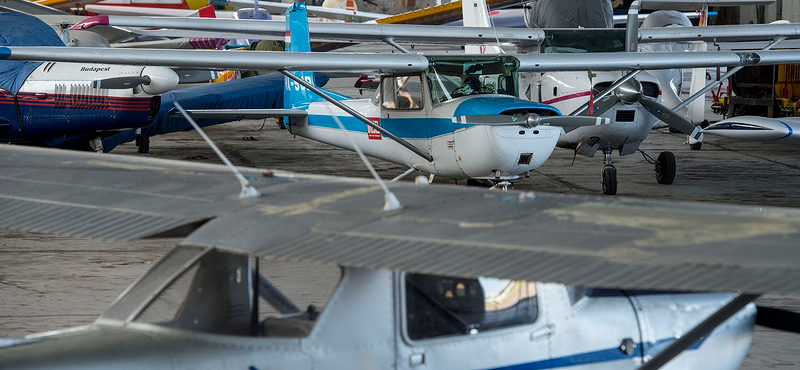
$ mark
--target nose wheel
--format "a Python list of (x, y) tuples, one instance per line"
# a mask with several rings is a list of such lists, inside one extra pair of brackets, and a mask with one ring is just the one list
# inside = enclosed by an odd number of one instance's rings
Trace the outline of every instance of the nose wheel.
[(602, 190), (605, 195), (615, 195), (617, 191), (617, 182), (616, 169), (613, 165), (611, 157), (612, 150), (608, 148), (603, 149), (605, 164), (602, 169), (601, 175), (602, 177)]
[(617, 191), (617, 185), (616, 168), (612, 165), (605, 165), (602, 170), (602, 190), (605, 195), (615, 195)]

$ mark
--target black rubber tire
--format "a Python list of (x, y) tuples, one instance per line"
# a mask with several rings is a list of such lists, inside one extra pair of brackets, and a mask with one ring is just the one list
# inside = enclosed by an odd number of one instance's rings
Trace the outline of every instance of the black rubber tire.
[(150, 137), (148, 136), (141, 136), (136, 139), (136, 144), (138, 148), (138, 153), (143, 153), (141, 154), (149, 153), (150, 141)]
[(605, 195), (615, 195), (617, 191), (617, 179), (615, 166), (607, 165), (602, 168), (602, 190)]
[(702, 147), (702, 142), (700, 142), (693, 144), (689, 144), (691, 150), (700, 150)]
[(672, 184), (674, 182), (676, 171), (676, 162), (673, 152), (665, 151), (660, 153), (657, 159), (655, 167), (656, 175), (657, 180), (659, 184), (668, 185)]

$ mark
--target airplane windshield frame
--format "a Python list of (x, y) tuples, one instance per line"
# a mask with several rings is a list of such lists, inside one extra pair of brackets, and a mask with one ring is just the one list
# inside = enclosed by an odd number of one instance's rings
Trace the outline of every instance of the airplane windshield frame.
[[(101, 320), (148, 323), (164, 327), (211, 334), (262, 337), (298, 338), (308, 336), (318, 317), (326, 301), (292, 300), (303, 294), (289, 291), (292, 297), (281, 292), (279, 285), (292, 275), (285, 272), (270, 271), (279, 264), (261, 259), (255, 256), (216, 249), (183, 245), (175, 248), (145, 275), (121, 295), (108, 311), (101, 316)], [(342, 277), (342, 272), (337, 266), (339, 280), (332, 276), (327, 280), (337, 285), (325, 288), (332, 294)], [(278, 282), (272, 282), (261, 273), (279, 276)]]
[(540, 47), (541, 53), (594, 53), (625, 52), (625, 30), (611, 29), (596, 30), (568, 29), (552, 29), (550, 30), (545, 30), (545, 39)]
[(429, 66), (425, 73), (427, 79), (433, 105), (439, 104), (462, 96), (486, 94), (500, 94), (518, 97), (517, 87), (519, 62), (516, 58), (507, 56), (438, 56), (429, 58)]

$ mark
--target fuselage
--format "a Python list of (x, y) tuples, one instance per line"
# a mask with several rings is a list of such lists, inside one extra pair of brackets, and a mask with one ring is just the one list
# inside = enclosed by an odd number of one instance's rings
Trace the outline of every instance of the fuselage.
[[(0, 350), (0, 363), (12, 369), (54, 369), (58, 368), (105, 369), (109, 368), (148, 369), (491, 369), (506, 368), (635, 369), (730, 300), (735, 294), (676, 293), (581, 289), (562, 285), (490, 279), (464, 279), (379, 270), (345, 268), (336, 289), (319, 315), (308, 312), (267, 317), (253, 323), (258, 328), (235, 335), (215, 332), (230, 329), (207, 322), (232, 320), (232, 316), (207, 316), (204, 312), (215, 312), (227, 302), (221, 300), (248, 289), (245, 279), (240, 287), (217, 291), (207, 277), (195, 278), (195, 285), (204, 282), (206, 298), (184, 308), (172, 322), (151, 323), (154, 316), (123, 320), (108, 318), (120, 313), (119, 307), (113, 308), (93, 325), (29, 338), (40, 341)], [(751, 342), (756, 308), (751, 304), (666, 366), (667, 369), (734, 370), (742, 363)], [(453, 321), (452, 314), (460, 315), (462, 321)], [(116, 305), (127, 302), (124, 294)], [(448, 307), (449, 314), (435, 307)], [(139, 292), (135, 286), (128, 294)]]
[[(56, 146), (80, 139), (90, 139), (109, 135), (118, 130), (145, 127), (153, 123), (160, 107), (160, 97), (149, 94), (140, 87), (109, 89), (92, 87), (93, 81), (121, 77), (138, 77), (148, 72), (158, 84), (158, 77), (152, 72), (161, 73), (164, 68), (92, 64), (43, 62), (29, 75), (16, 94), (0, 88), (0, 123), (6, 124), (4, 130), (0, 128), (0, 141)], [(175, 74), (168, 70), (167, 75)]]
[[(657, 121), (639, 102), (627, 104), (621, 102), (598, 116), (611, 119), (611, 124), (592, 127), (580, 127), (565, 133), (558, 139), (558, 148), (574, 149), (583, 143), (596, 141), (600, 149), (607, 148), (618, 151), (623, 155), (633, 153), (641, 142), (646, 138)], [(589, 101), (590, 96), (598, 94), (624, 75), (622, 72), (598, 72), (590, 79), (586, 72), (553, 72), (530, 74), (526, 75), (530, 88), (529, 93), (532, 100), (553, 106), (566, 114), (573, 112)], [(640, 73), (636, 77), (644, 87), (643, 94), (648, 98), (660, 100), (659, 81), (646, 73)], [(579, 154), (594, 155), (593, 151)], [(592, 94), (591, 89), (596, 90)]]
[[(551, 114), (553, 110), (544, 106), (507, 96), (495, 95), (458, 97), (434, 106), (425, 104), (414, 111), (382, 109), (376, 99), (343, 100), (345, 104), (366, 116), (384, 128), (431, 155), (435, 161), (429, 162), (327, 102), (313, 102), (308, 105), (308, 125), (291, 125), (291, 133), (332, 145), (353, 150), (351, 139), (368, 155), (411, 167), (423, 172), (453, 178), (514, 179), (541, 166), (553, 151), (562, 129), (554, 126), (540, 126), (529, 128), (518, 126), (486, 126), (455, 123), (453, 117), (481, 114), (500, 114), (504, 111), (519, 110), (523, 109)], [(345, 132), (339, 129), (336, 119), (346, 128)]]

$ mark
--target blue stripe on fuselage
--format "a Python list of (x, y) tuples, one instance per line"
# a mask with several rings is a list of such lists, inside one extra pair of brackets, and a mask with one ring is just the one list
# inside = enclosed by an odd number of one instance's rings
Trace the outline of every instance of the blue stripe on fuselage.
[[(622, 360), (627, 360), (639, 357), (641, 353), (638, 349), (644, 347), (644, 355), (653, 356), (659, 353), (677, 339), (673, 338), (666, 338), (653, 343), (637, 343), (637, 350), (634, 355), (626, 355), (618, 348), (613, 348), (589, 352), (526, 363), (488, 369), (489, 370), (535, 370), (552, 369), (573, 366), (585, 365), (606, 362)], [(708, 336), (701, 339), (687, 350), (697, 350), (708, 337)]]
[(784, 122), (779, 120), (777, 121), (784, 125), (788, 129), (788, 133), (784, 136), (780, 138), (779, 138), (775, 140), (779, 140), (790, 136), (793, 134), (793, 128)]
[[(451, 119), (437, 118), (391, 118), (389, 119), (380, 119), (380, 126), (400, 137), (408, 139), (427, 139), (451, 133), (456, 130), (473, 126), (453, 123)], [(338, 129), (339, 127), (333, 117), (325, 115), (309, 115), (308, 120), (310, 126), (330, 128)], [(349, 131), (365, 133), (367, 130), (367, 125), (354, 117), (350, 116), (337, 116), (344, 127)]]

